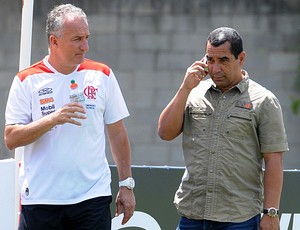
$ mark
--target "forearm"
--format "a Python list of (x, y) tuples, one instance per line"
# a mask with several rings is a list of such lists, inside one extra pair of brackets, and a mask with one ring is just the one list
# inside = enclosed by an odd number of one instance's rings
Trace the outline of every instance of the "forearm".
[(18, 147), (27, 145), (32, 143), (38, 139), (43, 135), (54, 127), (54, 125), (52, 121), (50, 116), (46, 116), (36, 121), (32, 122), (28, 124), (21, 124), (7, 125), (5, 128), (5, 132), (4, 136), (5, 142), (7, 146), (10, 150), (14, 149)]
[(273, 155), (273, 157), (269, 157), (269, 159), (265, 161), (266, 163), (266, 167), (264, 175), (264, 208), (268, 208), (272, 207), (279, 208), (282, 188), (283, 182), (283, 174), (282, 157), (282, 153), (268, 153)]
[(118, 124), (109, 125), (108, 127), (108, 131), (109, 139), (112, 155), (118, 170), (119, 179), (122, 180), (127, 179), (125, 178), (131, 177), (131, 153), (129, 141), (126, 130), (124, 126), (122, 121), (120, 121), (116, 123)]
[(182, 132), (182, 128), (184, 116), (184, 112), (186, 104), (187, 99), (190, 92), (190, 90), (187, 90), (181, 87), (166, 108), (164, 109), (159, 118), (158, 125), (158, 133), (160, 137), (164, 140), (171, 140), (175, 138)]
[(27, 145), (32, 143), (38, 139), (47, 132), (57, 125), (62, 125), (68, 123), (76, 125), (81, 125), (78, 121), (74, 120), (74, 118), (84, 119), (86, 113), (84, 109), (81, 104), (74, 102), (76, 103), (69, 103), (65, 105), (56, 111), (50, 114), (28, 124), (21, 124), (7, 125), (5, 128), (5, 134), (4, 138), (6, 144), (9, 149), (13, 149), (18, 147)]
[(114, 150), (112, 150), (114, 153), (114, 158), (118, 169), (118, 173), (119, 179), (120, 181), (132, 176), (131, 169), (131, 157), (129, 143), (127, 136), (122, 136), (121, 139), (119, 146), (116, 147), (119, 149), (114, 148)]

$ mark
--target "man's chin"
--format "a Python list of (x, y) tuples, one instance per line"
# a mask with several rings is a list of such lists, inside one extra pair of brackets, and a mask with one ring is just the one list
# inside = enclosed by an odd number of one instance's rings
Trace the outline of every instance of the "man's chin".
[(75, 60), (76, 64), (80, 64), (84, 61), (85, 57), (86, 56), (77, 56), (76, 58), (76, 62)]
[(223, 80), (224, 79), (218, 78), (214, 78), (212, 79), (215, 84), (218, 85), (222, 85), (224, 83)]
[(76, 64), (79, 65), (84, 61), (84, 58), (79, 58), (76, 60)]

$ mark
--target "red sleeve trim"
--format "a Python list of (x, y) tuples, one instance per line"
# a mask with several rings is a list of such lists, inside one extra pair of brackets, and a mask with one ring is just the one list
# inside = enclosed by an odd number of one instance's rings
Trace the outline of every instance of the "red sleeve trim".
[(109, 76), (111, 71), (110, 67), (103, 63), (97, 62), (89, 59), (85, 59), (83, 63), (79, 66), (78, 71), (87, 70), (94, 70), (103, 72), (106, 76)]
[(31, 75), (43, 73), (55, 73), (49, 69), (43, 62), (44, 61), (39, 61), (31, 66), (19, 72), (17, 75), (22, 83), (26, 78), (27, 77)]

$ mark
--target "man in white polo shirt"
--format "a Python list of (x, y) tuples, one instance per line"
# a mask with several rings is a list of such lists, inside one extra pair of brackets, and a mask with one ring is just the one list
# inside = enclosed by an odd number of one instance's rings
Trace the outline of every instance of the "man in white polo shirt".
[[(21, 199), (22, 209), (19, 229), (41, 230), (60, 229), (111, 229), (111, 218), (109, 206), (112, 198), (110, 185), (111, 179), (110, 171), (105, 154), (105, 129), (106, 127), (113, 157), (118, 168), (120, 187), (116, 201), (117, 208), (116, 212), (117, 216), (124, 210), (123, 224), (127, 222), (133, 214), (135, 207), (135, 199), (133, 191), (134, 181), (131, 175), (131, 169), (130, 146), (126, 130), (122, 120), (129, 115), (127, 108), (117, 81), (112, 71), (107, 65), (84, 58), (89, 48), (88, 41), (90, 33), (86, 15), (81, 9), (70, 4), (56, 6), (48, 15), (46, 29), (50, 53), (43, 60), (20, 72), (16, 76), (12, 84), (7, 104), (6, 113), (5, 141), (8, 148), (13, 149), (24, 145), (24, 152), (20, 177), (21, 187)], [(76, 82), (78, 88), (84, 92), (85, 106), (75, 102), (70, 103), (69, 94), (72, 79)], [(85, 122), (83, 126), (80, 121)]]

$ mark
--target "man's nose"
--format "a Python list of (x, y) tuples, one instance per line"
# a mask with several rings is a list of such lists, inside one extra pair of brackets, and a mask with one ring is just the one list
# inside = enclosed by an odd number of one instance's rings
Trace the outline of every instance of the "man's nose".
[(84, 51), (88, 51), (89, 49), (89, 47), (88, 40), (84, 40), (81, 45), (80, 48), (80, 49)]
[(221, 67), (218, 63), (214, 63), (210, 65), (210, 71), (213, 73), (211, 74), (217, 73), (221, 71)]

